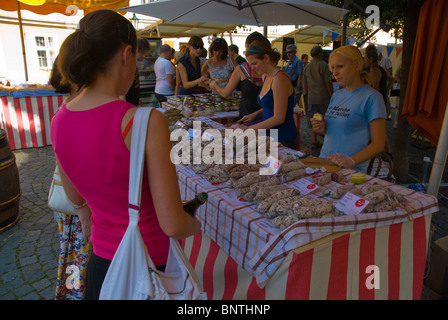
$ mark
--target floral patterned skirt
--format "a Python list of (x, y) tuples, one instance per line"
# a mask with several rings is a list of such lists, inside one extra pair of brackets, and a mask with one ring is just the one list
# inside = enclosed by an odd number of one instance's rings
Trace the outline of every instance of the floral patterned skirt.
[(60, 247), (59, 251), (57, 281), (55, 296), (55, 300), (82, 300), (85, 286), (86, 267), (92, 251), (92, 246), (90, 242), (84, 243), (81, 227), (81, 223), (78, 216), (55, 212), (55, 219), (57, 223), (60, 240)]

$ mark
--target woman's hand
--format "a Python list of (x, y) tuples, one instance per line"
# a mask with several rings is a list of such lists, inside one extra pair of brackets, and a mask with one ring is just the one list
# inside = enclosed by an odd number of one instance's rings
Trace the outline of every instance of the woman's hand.
[(314, 118), (311, 118), (310, 120), (312, 127), (313, 131), (317, 134), (324, 136), (326, 131), (325, 124), (324, 120), (318, 120)]
[(209, 79), (209, 78), (207, 74), (203, 74), (199, 79), (199, 83), (203, 82)]
[(80, 221), (83, 235), (84, 242), (86, 243), (90, 241), (91, 231), (91, 219), (90, 221), (91, 216), (91, 212), (90, 208), (86, 205), (86, 206), (76, 210), (78, 214), (78, 217)]
[(212, 89), (214, 89), (214, 88), (216, 84), (215, 80), (213, 80), (209, 83), (209, 87)]
[(344, 154), (337, 153), (328, 157), (332, 162), (341, 167), (346, 168), (353, 168), (356, 164), (352, 157), (349, 156)]
[(239, 129), (243, 130), (243, 131), (247, 129), (247, 126), (240, 124), (234, 124), (229, 128), (234, 129)]
[(247, 115), (243, 116), (242, 118), (237, 121), (237, 123), (251, 124), (249, 123), (251, 123), (256, 119), (257, 115), (254, 111), (254, 113)]

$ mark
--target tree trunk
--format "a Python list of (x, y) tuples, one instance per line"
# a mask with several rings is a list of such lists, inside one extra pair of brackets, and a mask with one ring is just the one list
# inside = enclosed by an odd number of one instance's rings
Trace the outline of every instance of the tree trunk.
[(405, 99), (409, 73), (412, 59), (413, 51), (418, 25), (418, 21), (421, 4), (419, 5), (414, 5), (404, 8), (403, 48), (402, 55), (402, 75), (400, 89), (400, 94), (399, 107), (398, 111), (400, 115), (398, 118), (394, 155), (394, 175), (397, 180), (397, 183), (408, 183), (409, 163), (410, 158), (409, 153), (410, 148), (412, 127), (405, 118), (404, 119), (401, 115)]

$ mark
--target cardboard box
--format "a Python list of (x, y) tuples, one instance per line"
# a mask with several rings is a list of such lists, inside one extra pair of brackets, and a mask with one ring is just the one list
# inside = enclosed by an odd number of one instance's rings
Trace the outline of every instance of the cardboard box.
[(448, 294), (448, 236), (446, 236), (435, 241), (435, 242), (431, 256), (429, 267), (429, 271), (428, 276), (425, 281), (425, 285), (427, 286), (440, 295), (444, 295)]

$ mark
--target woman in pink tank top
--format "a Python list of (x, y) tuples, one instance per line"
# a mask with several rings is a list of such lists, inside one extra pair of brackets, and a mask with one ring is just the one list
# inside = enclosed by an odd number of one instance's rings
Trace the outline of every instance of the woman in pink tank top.
[[(87, 267), (85, 299), (98, 299), (102, 284), (108, 268), (128, 225), (128, 197), (130, 146), (132, 127), (127, 130), (136, 110), (134, 106), (119, 99), (126, 94), (132, 83), (136, 65), (137, 38), (135, 30), (130, 22), (118, 13), (108, 10), (100, 10), (88, 14), (80, 21), (78, 29), (66, 38), (60, 49), (57, 64), (65, 82), (84, 88), (78, 96), (61, 108), (52, 120), (51, 137), (61, 174), (61, 179), (68, 197), (77, 211), (85, 237), (90, 237), (93, 247), (93, 253)], [(142, 188), (142, 196), (139, 226), (148, 251), (156, 266), (163, 268), (167, 258), (170, 237), (181, 239), (197, 233), (200, 229), (200, 222), (183, 211), (175, 168), (170, 159), (171, 145), (166, 117), (154, 109), (149, 120), (145, 153), (144, 181)]]

